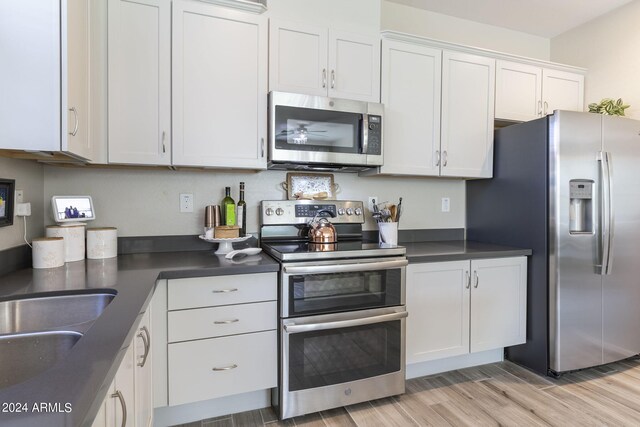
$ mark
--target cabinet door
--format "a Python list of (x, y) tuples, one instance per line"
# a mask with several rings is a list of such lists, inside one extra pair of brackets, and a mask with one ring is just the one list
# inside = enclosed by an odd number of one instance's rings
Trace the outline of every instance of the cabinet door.
[(542, 68), (531, 65), (498, 60), (496, 66), (496, 85), (495, 118), (500, 119), (518, 121), (527, 121), (535, 119), (542, 115)]
[(407, 363), (421, 362), (469, 353), (469, 309), (470, 299), (469, 284), (470, 264), (468, 260), (451, 262), (411, 264), (407, 267), (407, 283), (406, 296), (408, 313), (406, 346)]
[(527, 265), (527, 257), (515, 257), (511, 258), (476, 260), (471, 261), (472, 278), (471, 297), (471, 352), (475, 352), (520, 344), (526, 342), (526, 299), (527, 281), (526, 277)]
[(494, 113), (495, 59), (468, 54), (444, 51), (443, 55), (442, 98), (441, 161), (441, 176), (480, 178), (492, 178)]
[[(2, 45), (1, 51), (0, 82), (0, 148), (9, 149), (59, 151), (60, 147), (61, 123), (61, 53), (60, 32), (61, 4), (59, 0), (48, 0), (35, 3), (23, 1), (0, 1), (0, 38)], [(66, 124), (66, 109), (63, 116)]]
[(380, 102), (380, 39), (376, 36), (367, 36), (338, 31), (330, 30), (329, 35), (329, 53), (328, 96), (371, 102)]
[(555, 110), (584, 111), (584, 75), (549, 69), (543, 69), (543, 114), (551, 114)]
[(170, 45), (171, 29), (169, 0), (143, 0), (139, 1), (117, 0), (108, 0), (108, 14), (109, 83), (108, 87), (109, 109), (109, 144), (108, 155), (110, 163), (153, 165), (167, 165), (171, 164), (170, 143)]
[(384, 137), (384, 165), (380, 169), (380, 173), (432, 176), (436, 176), (440, 173), (436, 155), (440, 148), (441, 59), (442, 50), (395, 41), (383, 40), (382, 45), (382, 102), (385, 107), (385, 115), (383, 127)]
[(150, 317), (151, 307), (149, 307), (143, 316), (134, 340), (135, 372), (135, 426), (140, 427), (152, 426), (152, 414), (153, 410), (152, 393), (152, 362)]
[(327, 63), (328, 30), (326, 28), (275, 20), (271, 20), (269, 38), (269, 90), (326, 96), (329, 73)]
[(173, 117), (173, 165), (262, 169), (266, 168), (267, 68), (267, 33), (266, 18), (199, 2), (175, 1), (173, 5), (172, 93)]
[(66, 16), (63, 16), (63, 42), (62, 47), (63, 67), (62, 71), (63, 79), (63, 87), (68, 89), (62, 93), (63, 116), (63, 126), (61, 150), (88, 160), (94, 157), (93, 148), (90, 143), (88, 127), (89, 119), (89, 6), (86, 0), (67, 0)]

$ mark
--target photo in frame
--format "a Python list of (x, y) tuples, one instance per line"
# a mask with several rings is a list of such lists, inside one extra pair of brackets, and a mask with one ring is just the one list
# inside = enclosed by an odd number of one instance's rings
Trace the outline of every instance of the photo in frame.
[(0, 178), (0, 227), (12, 225), (13, 223), (14, 202), (15, 186), (15, 180), (5, 179)]

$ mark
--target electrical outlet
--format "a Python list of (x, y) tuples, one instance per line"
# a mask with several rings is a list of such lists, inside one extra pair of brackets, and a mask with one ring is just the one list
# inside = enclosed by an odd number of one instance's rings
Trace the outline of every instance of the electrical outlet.
[(183, 213), (192, 213), (194, 210), (194, 198), (192, 193), (181, 193), (180, 196), (180, 212)]
[(19, 189), (17, 190), (15, 190), (15, 202), (16, 204), (21, 203), (23, 203), (23, 196), (24, 198), (23, 190)]
[(378, 197), (376, 196), (369, 196), (368, 199), (368, 208), (370, 212), (374, 212), (374, 204), (378, 203)]
[(27, 217), (31, 216), (31, 204), (27, 202), (28, 203), (18, 203), (17, 202), (15, 212), (16, 216), (23, 217)]
[(446, 197), (443, 197), (441, 200), (441, 211), (444, 212), (450, 212), (450, 198)]

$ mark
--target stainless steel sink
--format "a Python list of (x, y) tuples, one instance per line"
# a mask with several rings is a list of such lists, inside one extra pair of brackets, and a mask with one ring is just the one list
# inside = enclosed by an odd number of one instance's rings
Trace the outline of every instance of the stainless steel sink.
[(94, 293), (92, 294), (79, 294), (21, 299), (0, 302), (0, 334), (15, 334), (25, 332), (44, 331), (59, 328), (70, 328), (74, 330), (86, 330), (88, 323), (96, 319), (104, 310), (116, 295), (108, 293)]
[(43, 372), (65, 357), (71, 349), (82, 336), (80, 333), (68, 331), (54, 331), (52, 332), (41, 332), (20, 334), (0, 336), (0, 353), (1, 357), (0, 370), (0, 389), (23, 382)]

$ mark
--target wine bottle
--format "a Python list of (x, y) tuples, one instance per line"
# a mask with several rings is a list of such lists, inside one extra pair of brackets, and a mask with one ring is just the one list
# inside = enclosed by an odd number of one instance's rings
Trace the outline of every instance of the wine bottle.
[(230, 187), (225, 187), (225, 196), (222, 202), (223, 219), (223, 223), (228, 226), (232, 226), (236, 224), (236, 220), (235, 203), (231, 197), (230, 192), (231, 191)]
[(245, 195), (245, 183), (240, 181), (239, 200), (237, 206), (237, 224), (240, 228), (240, 236), (242, 237), (246, 235), (246, 203), (244, 199)]

